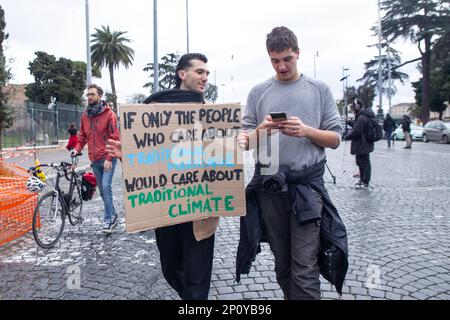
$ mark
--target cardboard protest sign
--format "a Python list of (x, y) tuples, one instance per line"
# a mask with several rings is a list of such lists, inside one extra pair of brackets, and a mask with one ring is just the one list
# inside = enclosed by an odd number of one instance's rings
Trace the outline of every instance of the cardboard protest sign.
[(202, 219), (214, 216), (245, 216), (245, 191), (242, 152), (237, 146), (236, 138), (241, 127), (240, 104), (205, 105), (193, 104), (150, 104), (148, 105), (126, 105), (120, 107), (120, 118), (122, 149), (122, 161), (124, 185), (124, 196), (126, 219), (126, 230), (130, 233)]

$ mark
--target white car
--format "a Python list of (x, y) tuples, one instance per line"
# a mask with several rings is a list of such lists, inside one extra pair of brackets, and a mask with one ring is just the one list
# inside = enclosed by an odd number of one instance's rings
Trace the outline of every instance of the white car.
[[(423, 127), (415, 124), (413, 123), (411, 123), (411, 135), (413, 140), (422, 140), (423, 138)], [(404, 134), (401, 125), (393, 132), (392, 137), (395, 140), (404, 140)]]

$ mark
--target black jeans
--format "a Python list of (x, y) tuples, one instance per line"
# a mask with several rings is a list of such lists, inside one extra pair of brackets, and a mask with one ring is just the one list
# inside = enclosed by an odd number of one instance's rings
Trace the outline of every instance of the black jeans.
[(367, 185), (370, 183), (371, 177), (371, 171), (370, 154), (365, 154), (361, 155), (356, 155), (356, 163), (359, 168), (360, 174), (360, 178), (361, 182)]
[(288, 192), (276, 193), (258, 192), (257, 199), (263, 218), (266, 227), (269, 244), (275, 258), (275, 270), (278, 284), (280, 285), (286, 299), (291, 300), (320, 300), (321, 296), (319, 275), (318, 256), (320, 249), (320, 221), (316, 221), (303, 224), (299, 224), (297, 219), (290, 209)]
[(200, 241), (196, 240), (193, 233), (193, 226), (192, 222), (188, 222), (172, 226), (159, 228), (155, 230), (157, 245), (160, 252), (160, 258), (162, 271), (164, 276), (167, 281), (183, 300), (207, 300), (210, 287), (214, 249), (214, 235), (207, 239)]

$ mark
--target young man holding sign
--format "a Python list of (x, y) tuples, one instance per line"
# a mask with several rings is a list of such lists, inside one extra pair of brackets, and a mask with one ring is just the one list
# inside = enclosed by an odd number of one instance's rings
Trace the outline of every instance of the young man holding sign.
[[(259, 137), (259, 155), (273, 153), (268, 151), (270, 146), (279, 146), (279, 155), (271, 154), (270, 163), (259, 163), (260, 176), (256, 170), (254, 181), (263, 175), (276, 177), (282, 167), (286, 174), (278, 190), (270, 190), (264, 186), (258, 189), (255, 195), (256, 202), (266, 228), (268, 240), (275, 257), (275, 270), (278, 282), (286, 299), (320, 299), (319, 256), (321, 245), (321, 228), (322, 214), (332, 206), (324, 186), (323, 177), (325, 162), (325, 148), (335, 148), (339, 147), (342, 128), (339, 113), (330, 89), (326, 84), (309, 78), (298, 72), (297, 64), (300, 54), (296, 36), (292, 31), (284, 27), (276, 27), (267, 37), (267, 50), (276, 75), (253, 88), (249, 95), (243, 119), (243, 128), (253, 132), (243, 131), (237, 139), (244, 149), (253, 148), (254, 134)], [(264, 173), (264, 166), (280, 166), (271, 173)], [(268, 144), (268, 137), (278, 142)], [(341, 244), (346, 251), (346, 238)]]
[[(160, 254), (160, 258), (163, 275), (167, 281), (177, 292), (183, 300), (206, 300), (209, 294), (213, 260), (215, 232), (220, 218), (212, 217), (207, 219), (191, 222), (187, 222), (171, 226), (163, 227), (155, 229), (157, 244)], [(182, 56), (176, 68), (176, 90), (169, 90), (155, 93), (145, 100), (144, 104), (157, 103), (205, 103), (204, 96), (209, 74), (207, 59), (203, 54), (191, 53)], [(110, 155), (118, 158), (122, 158), (121, 146), (120, 142), (110, 140), (107, 149)]]

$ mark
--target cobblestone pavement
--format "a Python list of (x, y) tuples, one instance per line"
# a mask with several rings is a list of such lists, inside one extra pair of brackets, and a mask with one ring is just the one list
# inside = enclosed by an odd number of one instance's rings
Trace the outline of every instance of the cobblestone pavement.
[[(372, 155), (372, 182), (369, 191), (354, 190), (352, 186), (357, 180), (352, 176), (357, 170), (354, 159), (349, 153), (350, 144), (344, 143), (338, 150), (328, 150), (329, 168), (337, 179), (335, 185), (329, 172), (325, 173), (326, 186), (347, 227), (349, 242), (349, 269), (344, 286), (342, 299), (450, 299), (450, 145), (414, 142), (412, 150), (403, 150), (404, 142), (396, 143), (395, 148), (388, 149), (385, 141), (380, 141)], [(115, 204), (121, 217), (117, 231), (108, 237), (101, 233), (103, 206), (99, 197), (86, 204), (83, 210), (87, 218), (83, 225), (74, 227), (67, 224), (62, 238), (55, 248), (48, 250), (38, 248), (31, 233), (0, 247), (0, 299), (178, 299), (177, 295), (166, 283), (161, 274), (158, 255), (153, 230), (130, 235), (125, 233), (122, 201), (121, 168), (118, 166), (114, 181)], [(240, 285), (234, 282), (235, 258), (239, 235), (239, 218), (222, 218), (216, 237), (215, 258), (209, 299), (283, 299), (275, 278), (273, 257), (267, 244), (263, 244), (262, 251), (257, 257), (249, 274), (242, 277)], [(322, 279), (322, 299), (338, 299), (338, 295), (329, 283)], [(64, 157), (59, 153), (41, 153), (41, 162)], [(89, 162), (84, 159), (81, 164), (85, 165)]]

